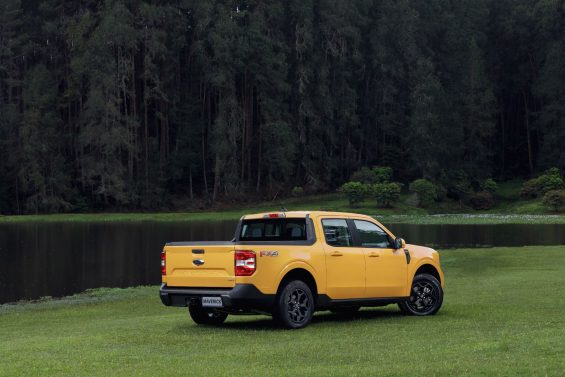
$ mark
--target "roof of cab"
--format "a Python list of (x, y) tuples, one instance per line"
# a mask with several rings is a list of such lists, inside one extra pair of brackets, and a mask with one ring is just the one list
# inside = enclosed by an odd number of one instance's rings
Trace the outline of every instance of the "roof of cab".
[(284, 214), (284, 217), (291, 218), (299, 218), (306, 217), (308, 214), (310, 217), (331, 216), (354, 217), (359, 217), (370, 218), (370, 216), (361, 214), (343, 212), (325, 211), (317, 211), (274, 211), (252, 214), (244, 215), (240, 220), (247, 219), (259, 219), (269, 217), (270, 214)]

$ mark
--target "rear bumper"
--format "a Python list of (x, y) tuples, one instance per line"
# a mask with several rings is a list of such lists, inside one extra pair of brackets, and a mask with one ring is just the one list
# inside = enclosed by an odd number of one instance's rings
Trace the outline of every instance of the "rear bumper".
[(274, 305), (275, 299), (275, 295), (262, 294), (253, 284), (237, 284), (232, 288), (201, 288), (179, 287), (169, 287), (163, 283), (160, 288), (160, 297), (163, 304), (169, 306), (185, 307), (191, 305), (201, 305), (201, 298), (205, 296), (208, 297), (221, 297), (224, 308), (235, 310), (245, 310), (252, 311), (256, 310), (265, 311), (270, 311)]

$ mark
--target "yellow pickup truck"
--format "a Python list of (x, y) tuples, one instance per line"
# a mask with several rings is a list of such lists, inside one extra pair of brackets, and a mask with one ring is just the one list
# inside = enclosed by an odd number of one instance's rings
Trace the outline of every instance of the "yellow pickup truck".
[(188, 307), (191, 318), (198, 324), (217, 325), (223, 323), (229, 314), (267, 314), (283, 326), (289, 328), (301, 328), (310, 324), (314, 311), (329, 310), (344, 315), (353, 314), (362, 307), (373, 307), (397, 303), (403, 313), (421, 316), (435, 314), (442, 306), (444, 279), (437, 251), (426, 247), (407, 244), (402, 238), (398, 238), (372, 217), (351, 213), (314, 211), (253, 214), (243, 216), (237, 226), (233, 240), (226, 242), (172, 242), (165, 245), (161, 255), (162, 283), (159, 296), (165, 306)]

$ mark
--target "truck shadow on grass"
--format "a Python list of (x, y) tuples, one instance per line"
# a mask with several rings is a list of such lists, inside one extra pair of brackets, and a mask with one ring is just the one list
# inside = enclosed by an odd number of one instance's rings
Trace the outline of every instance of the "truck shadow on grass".
[[(367, 321), (371, 320), (377, 323), (379, 319), (398, 319), (407, 318), (397, 311), (378, 309), (373, 310), (363, 310), (353, 315), (348, 316), (336, 314), (326, 311), (316, 313), (313, 318), (310, 326), (314, 326), (326, 324), (346, 324), (358, 321)], [(251, 331), (264, 330), (278, 331), (284, 329), (279, 326), (268, 316), (259, 316), (248, 316), (249, 320), (241, 320), (234, 316), (230, 318), (220, 326), (198, 326), (199, 328), (206, 329), (214, 328), (220, 330), (249, 330)], [(182, 331), (194, 331), (192, 324), (182, 324), (178, 329)]]

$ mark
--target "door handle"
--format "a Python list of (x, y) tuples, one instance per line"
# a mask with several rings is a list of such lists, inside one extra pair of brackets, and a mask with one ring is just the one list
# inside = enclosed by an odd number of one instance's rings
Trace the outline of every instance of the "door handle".
[(374, 252), (372, 252), (367, 256), (372, 257), (380, 257), (380, 253)]
[(334, 256), (342, 256), (343, 254), (341, 252), (337, 251), (334, 251), (329, 255)]

